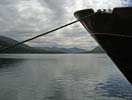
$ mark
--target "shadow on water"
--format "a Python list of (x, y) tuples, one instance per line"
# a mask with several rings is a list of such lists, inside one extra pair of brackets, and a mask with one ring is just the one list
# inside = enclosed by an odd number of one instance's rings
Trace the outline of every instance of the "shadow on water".
[(123, 77), (119, 76), (114, 76), (112, 75), (106, 82), (97, 84), (96, 90), (98, 93), (99, 94), (102, 96), (109, 97), (114, 97), (121, 98), (127, 100), (132, 100), (132, 87)]
[[(16, 70), (13, 68), (18, 68), (20, 63), (21, 63), (25, 60), (21, 59), (7, 58), (0, 58), (0, 81), (1, 79), (0, 84), (0, 100), (18, 100), (17, 95), (18, 95), (17, 88), (16, 90), (15, 85), (11, 85), (14, 84), (15, 82), (15, 81), (12, 76), (15, 72), (14, 70)], [(14, 80), (14, 83), (13, 82)]]
[(24, 61), (24, 59), (20, 59), (10, 58), (0, 58), (0, 69), (7, 68), (12, 66), (13, 67), (20, 63)]

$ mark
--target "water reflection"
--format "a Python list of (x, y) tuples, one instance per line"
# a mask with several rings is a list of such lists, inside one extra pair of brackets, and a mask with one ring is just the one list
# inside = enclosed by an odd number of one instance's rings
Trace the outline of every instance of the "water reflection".
[(11, 88), (0, 88), (0, 91), (2, 91), (0, 94), (0, 100), (18, 100), (17, 97), (18, 94), (16, 90)]
[(62, 81), (64, 81), (60, 78), (55, 78), (57, 79), (52, 80), (49, 85), (50, 86), (48, 90), (49, 90), (48, 93), (49, 91), (49, 95), (46, 96), (44, 100), (67, 100), (65, 94), (65, 89), (64, 85)]
[(8, 68), (10, 66), (15, 67), (17, 64), (21, 64), (19, 63), (25, 60), (23, 59), (17, 59), (7, 58), (4, 58), (0, 59), (0, 69), (3, 68)]
[(128, 100), (132, 100), (132, 88), (131, 84), (130, 84), (126, 81), (125, 80), (123, 77), (114, 75), (111, 75), (107, 80), (106, 82), (97, 84), (96, 90), (98, 94), (99, 93), (101, 96), (110, 97), (115, 97), (124, 99)]
[(131, 100), (132, 98), (132, 94), (131, 96), (132, 91), (129, 84), (122, 77), (115, 68), (115, 67), (109, 60), (106, 56), (102, 55), (40, 55), (42, 56), (30, 55), (17, 55), (9, 57), (6, 57), (4, 54), (4, 58), (0, 59), (1, 68), (0, 69), (0, 100), (127, 100), (125, 99)]
[(19, 66), (20, 64), (24, 62), (24, 60), (22, 59), (15, 59), (7, 58), (4, 58), (0, 59), (0, 81), (1, 79), (0, 84), (0, 100), (18, 100), (18, 92), (16, 87), (17, 87), (14, 83), (17, 81), (13, 79), (13, 77), (16, 78), (18, 77), (17, 70), (18, 72)]

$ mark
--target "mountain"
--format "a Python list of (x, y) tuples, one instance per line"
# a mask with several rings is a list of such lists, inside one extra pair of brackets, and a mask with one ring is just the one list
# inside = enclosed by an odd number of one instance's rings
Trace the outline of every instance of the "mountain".
[[(20, 44), (22, 45), (19, 45), (13, 48), (7, 49), (9, 50), (2, 51), (2, 53), (27, 53), (28, 51), (28, 53), (34, 50), (33, 48), (25, 44)], [(19, 42), (15, 40), (4, 36), (0, 36), (0, 49), (5, 48), (7, 47), (15, 44)]]
[[(9, 49), (1, 52), (0, 53), (82, 53), (86, 52), (86, 50), (78, 48), (66, 48), (52, 47), (31, 47), (25, 44), (20, 44), (22, 45), (19, 45), (15, 47)], [(0, 36), (0, 49), (5, 48), (12, 45), (16, 44), (20, 41), (17, 41), (13, 39), (3, 36)]]
[(43, 53), (43, 51), (46, 51), (52, 53), (59, 53), (57, 52), (62, 53), (82, 53), (86, 52), (86, 50), (74, 47), (75, 48), (66, 48), (52, 47), (33, 47), (36, 48), (36, 51), (37, 49), (39, 53)]
[(61, 49), (53, 47), (34, 47), (36, 51), (36, 53), (48, 53), (52, 54), (57, 53), (67, 53), (62, 49), (64, 48)]
[(87, 50), (74, 47), (75, 48), (68, 48), (69, 52), (78, 53), (83, 53), (87, 51)]
[(105, 53), (105, 51), (99, 46), (96, 47), (89, 52), (90, 53)]

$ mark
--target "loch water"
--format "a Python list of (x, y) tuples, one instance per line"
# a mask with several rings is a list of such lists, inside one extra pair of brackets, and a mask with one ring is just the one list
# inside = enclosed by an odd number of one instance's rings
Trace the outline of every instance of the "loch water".
[(1, 54), (0, 57), (0, 100), (132, 100), (132, 87), (115, 65), (106, 54)]

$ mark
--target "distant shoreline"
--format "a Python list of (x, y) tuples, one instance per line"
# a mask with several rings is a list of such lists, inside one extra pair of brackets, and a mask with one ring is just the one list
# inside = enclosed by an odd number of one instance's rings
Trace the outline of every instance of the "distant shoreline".
[[(20, 45), (19, 45), (15, 47), (8, 49), (4, 51), (0, 52), (0, 54), (8, 53), (9, 54), (80, 54), (95, 53), (104, 53), (103, 49), (99, 47), (99, 46), (90, 51), (88, 51), (88, 50), (75, 47), (71, 48), (67, 48), (55, 47), (33, 47), (29, 46), (26, 44), (22, 44)], [(5, 48), (12, 45), (19, 43), (20, 42), (13, 39), (3, 36), (0, 36), (0, 49)]]

